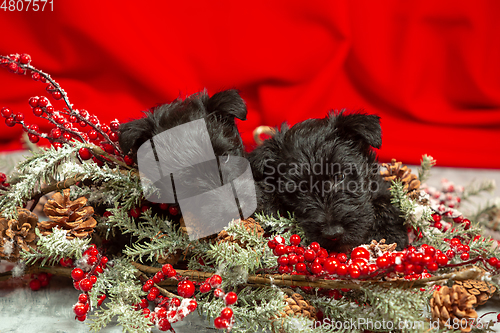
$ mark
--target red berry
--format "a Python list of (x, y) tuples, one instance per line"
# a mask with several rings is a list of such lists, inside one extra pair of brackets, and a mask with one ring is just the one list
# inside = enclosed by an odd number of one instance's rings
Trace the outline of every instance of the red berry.
[(178, 293), (181, 297), (188, 298), (194, 295), (195, 289), (194, 283), (188, 280), (180, 283), (179, 284), (177, 290)]
[(171, 329), (171, 323), (167, 320), (169, 319), (163, 318), (158, 321), (158, 327), (160, 331), (166, 331)]
[(109, 259), (107, 258), (109, 257), (103, 256), (102, 255), (100, 262), (101, 265), (105, 265), (107, 264)]
[(176, 216), (179, 212), (179, 210), (177, 206), (170, 206), (169, 208), (169, 212), (172, 216)]
[(156, 295), (156, 296), (160, 295), (160, 292), (158, 288), (153, 286), (150, 290), (149, 293), (152, 293)]
[(41, 78), (40, 77), (39, 73), (35, 72), (32, 73), (32, 78), (33, 80), (37, 81)]
[(9, 109), (5, 107), (3, 107), (0, 112), (3, 117), (7, 118), (11, 116), (12, 115), (12, 111)]
[(225, 294), (223, 290), (219, 288), (216, 288), (214, 291), (214, 296), (220, 298), (224, 296)]
[(311, 266), (311, 272), (315, 275), (319, 275), (323, 270), (323, 269), (322, 265), (317, 263), (313, 263)]
[(86, 303), (88, 300), (88, 296), (87, 294), (83, 294), (83, 293), (79, 295), (78, 300), (81, 303)]
[(499, 261), (496, 257), (492, 257), (488, 259), (488, 263), (493, 267), (497, 267), (496, 266)]
[(14, 118), (15, 117), (10, 117), (5, 119), (5, 123), (8, 127), (12, 127), (15, 126), (16, 122)]
[(29, 286), (32, 291), (38, 291), (42, 286), (41, 281), (37, 279), (34, 279), (30, 281)]
[(29, 141), (33, 143), (37, 143), (39, 140), (39, 136), (35, 135), (30, 133), (31, 134), (28, 134)]
[(305, 251), (304, 256), (305, 260), (309, 262), (313, 262), (316, 257), (316, 254), (314, 250), (310, 249), (309, 249)]
[(293, 245), (298, 246), (300, 244), (301, 240), (300, 236), (295, 234), (290, 237), (290, 243)]
[(61, 92), (57, 91), (53, 91), (52, 94), (52, 95), (55, 100), (59, 100), (63, 97), (62, 96)]
[(221, 279), (220, 275), (213, 275), (208, 281), (211, 287), (213, 288), (217, 288), (221, 285), (222, 281), (222, 277)]
[(147, 299), (150, 301), (154, 301), (156, 299), (157, 295), (154, 293), (150, 292), (149, 294), (148, 292)]
[(343, 276), (347, 274), (348, 270), (346, 264), (342, 263), (338, 266), (336, 274), (340, 276)]
[(171, 264), (166, 264), (162, 266), (162, 271), (165, 277), (170, 277), (175, 276), (176, 273)]
[(229, 323), (224, 319), (220, 317), (218, 317), (214, 319), (214, 324), (215, 328), (220, 329), (224, 329), (228, 327)]
[(85, 304), (81, 303), (77, 303), (73, 308), (74, 313), (79, 317), (82, 316), (86, 315), (87, 311), (86, 310)]
[(31, 60), (31, 56), (28, 54), (22, 54), (19, 59), (19, 62), (22, 64), (28, 64)]
[(385, 268), (389, 266), (390, 265), (390, 261), (384, 256), (380, 256), (382, 257), (378, 257), (376, 261), (377, 266), (381, 268)]
[(97, 281), (97, 276), (93, 275), (92, 274), (89, 278), (90, 282), (91, 280), (92, 285), (96, 283)]
[(120, 123), (117, 121), (112, 121), (109, 126), (112, 131), (118, 131), (120, 126)]
[(288, 257), (282, 256), (280, 256), (277, 261), (279, 265), (285, 266), (288, 265), (289, 260)]
[(50, 105), (49, 105), (45, 108), (45, 112), (48, 114), (52, 114), (54, 111), (54, 107)]
[(4, 183), (7, 179), (7, 177), (4, 173), (0, 173), (0, 184)]
[(77, 316), (76, 319), (82, 322), (86, 320), (86, 315), (82, 315), (84, 316)]
[(305, 265), (303, 262), (300, 262), (296, 264), (295, 268), (297, 272), (302, 273), (307, 271), (306, 263)]
[(226, 306), (227, 305), (231, 305), (237, 302), (238, 298), (237, 294), (234, 292), (228, 292), (224, 298)]
[(89, 138), (89, 139), (94, 140), (96, 140), (98, 138), (98, 134), (95, 130), (91, 129), (90, 129), (87, 134), (88, 134)]
[(442, 218), (441, 215), (437, 214), (433, 214), (432, 217), (434, 221), (435, 223), (436, 221), (436, 223), (441, 221)]
[(141, 212), (139, 208), (137, 206), (136, 208), (132, 208), (129, 212), (129, 216), (134, 218), (138, 218), (139, 217)]
[(229, 320), (233, 317), (233, 312), (231, 308), (227, 308), (227, 307), (223, 309), (220, 314), (220, 317), (224, 319)]
[(74, 281), (79, 281), (84, 278), (84, 273), (82, 269), (78, 268), (74, 268), (71, 273), (71, 277), (72, 277)]
[(356, 247), (351, 253), (351, 259), (356, 259), (360, 258), (362, 259), (369, 260), (370, 256), (368, 250), (363, 247)]
[(93, 285), (90, 279), (85, 278), (81, 280), (79, 285), (81, 290), (84, 291), (89, 291), (91, 290)]
[(450, 245), (452, 247), (456, 247), (460, 245), (461, 243), (459, 239), (455, 238), (453, 238), (452, 240), (451, 238)]
[(446, 252), (446, 256), (449, 258), (453, 258), (454, 257), (456, 253), (452, 250), (451, 249)]
[(346, 254), (342, 253), (338, 253), (340, 254), (337, 254), (337, 259), (342, 263), (343, 263), (347, 262), (347, 258), (348, 259)]
[(39, 98), (37, 97), (31, 97), (28, 102), (31, 107), (37, 107), (38, 105)]
[(268, 243), (267, 242), (269, 248), (271, 249), (275, 249), (277, 245), (275, 241), (273, 240), (269, 240)]
[(154, 285), (154, 281), (152, 279), (148, 279), (150, 280), (147, 280), (145, 284), (143, 285), (142, 289), (144, 292), (148, 292), (153, 286)]
[(19, 113), (16, 114), (15, 117), (14, 117), (17, 122), (20, 122), (24, 120), (24, 114), (19, 112)]
[[(134, 163), (133, 159), (129, 156), (127, 154), (124, 158), (124, 162), (129, 166), (133, 165)], [(167, 205), (165, 204), (160, 204), (160, 206), (163, 205)]]
[(211, 287), (209, 283), (204, 283), (200, 285), (200, 292), (203, 293), (209, 292), (211, 289)]
[(98, 259), (96, 256), (89, 256), (87, 259), (87, 263), (92, 266), (97, 263)]
[(465, 252), (460, 255), (460, 259), (464, 261), (468, 260), (470, 256), (468, 252)]
[(38, 99), (38, 106), (43, 107), (45, 107), (49, 105), (49, 103), (50, 103), (48, 98), (44, 96), (43, 96)]
[(464, 219), (462, 223), (464, 227), (465, 230), (468, 230), (471, 226), (471, 221), (468, 219)]
[[(169, 206), (168, 204), (164, 203), (163, 203), (159, 205), (160, 209), (165, 210), (167, 210)], [(126, 157), (128, 157), (127, 155)]]
[(49, 284), (50, 280), (50, 276), (47, 273), (43, 272), (39, 274), (38, 275), (37, 279), (41, 282), (41, 286), (44, 287), (45, 287)]
[(319, 243), (315, 242), (312, 242), (309, 246), (309, 248), (316, 252), (318, 252), (319, 251), (321, 247), (320, 247)]
[(115, 132), (111, 132), (109, 135), (110, 140), (114, 142), (118, 141), (119, 137), (117, 133)]
[(294, 254), (290, 254), (288, 257), (288, 264), (290, 265), (294, 265), (298, 263), (298, 256)]
[(89, 149), (84, 147), (79, 149), (79, 156), (80, 156), (82, 160), (89, 160), (92, 156), (92, 155)]
[(355, 267), (351, 266), (349, 267), (354, 267), (349, 269), (349, 274), (351, 278), (355, 279), (360, 277), (361, 273), (358, 266), (356, 265), (353, 266)]
[(195, 301), (197, 300), (191, 300), (188, 305), (187, 308), (190, 312), (191, 312), (195, 311), (198, 305), (199, 304)]
[(438, 264), (436, 262), (432, 262), (427, 265), (427, 269), (431, 272), (434, 272), (438, 270)]
[(434, 225), (434, 227), (440, 230), (442, 228), (442, 224), (440, 222), (436, 222)]
[(435, 256), (436, 263), (441, 266), (446, 265), (448, 261), (448, 257), (447, 256), (443, 254), (440, 254)]
[(162, 272), (160, 271), (158, 272), (154, 275), (153, 280), (156, 283), (158, 283), (164, 280), (164, 276)]
[(13, 62), (8, 65), (8, 69), (13, 72), (16, 72), (18, 69), (19, 68), (17, 64)]

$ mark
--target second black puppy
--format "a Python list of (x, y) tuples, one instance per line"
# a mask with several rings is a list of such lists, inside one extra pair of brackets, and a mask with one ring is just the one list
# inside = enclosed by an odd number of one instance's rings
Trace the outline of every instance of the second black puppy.
[(262, 211), (267, 214), (275, 215), (279, 213), (294, 212), (296, 219), (310, 241), (317, 241), (320, 245), (329, 250), (346, 252), (361, 244), (369, 244), (371, 240), (386, 239), (387, 243), (397, 243), (400, 250), (408, 245), (407, 230), (398, 208), (391, 204), (391, 196), (388, 190), (389, 185), (380, 175), (375, 154), (371, 147), (379, 148), (381, 144), (381, 129), (378, 117), (374, 115), (354, 114), (345, 114), (341, 112), (322, 119), (310, 119), (297, 124), (290, 128), (285, 125), (271, 138), (267, 140), (250, 154), (249, 158), (260, 193), (257, 212)]

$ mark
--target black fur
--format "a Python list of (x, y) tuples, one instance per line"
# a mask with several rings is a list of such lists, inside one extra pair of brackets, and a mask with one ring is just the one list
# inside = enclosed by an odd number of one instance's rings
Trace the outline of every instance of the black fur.
[(236, 90), (227, 90), (215, 94), (211, 97), (204, 91), (190, 96), (184, 100), (178, 99), (171, 103), (162, 105), (145, 112), (146, 117), (122, 124), (120, 128), (119, 144), (123, 152), (127, 154), (131, 152), (135, 160), (138, 148), (147, 140), (164, 131), (194, 120), (205, 118), (212, 145), (216, 156), (231, 155), (242, 156), (244, 151), (242, 141), (235, 124), (234, 117), (245, 121), (247, 112), (245, 103)]
[(257, 211), (274, 215), (288, 211), (293, 212), (310, 241), (316, 241), (329, 250), (346, 252), (361, 244), (367, 244), (374, 239), (378, 241), (384, 238), (389, 243), (397, 242), (399, 249), (407, 246), (408, 240), (406, 227), (398, 209), (390, 201), (389, 185), (380, 175), (377, 160), (371, 147), (379, 148), (381, 144), (381, 129), (378, 115), (350, 114), (340, 112), (321, 119), (310, 119), (297, 124), (290, 128), (284, 124), (274, 137), (267, 140), (250, 154), (249, 158), (260, 193)]

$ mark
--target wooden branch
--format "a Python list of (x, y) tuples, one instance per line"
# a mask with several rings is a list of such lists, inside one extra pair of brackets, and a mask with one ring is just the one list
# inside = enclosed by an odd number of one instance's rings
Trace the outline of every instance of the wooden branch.
[[(258, 287), (268, 287), (272, 285), (283, 287), (289, 287), (293, 286), (332, 289), (348, 288), (349, 289), (358, 289), (371, 285), (375, 285), (387, 288), (396, 287), (408, 288), (425, 286), (429, 283), (446, 280), (477, 280), (482, 276), (483, 272), (479, 267), (473, 266), (457, 272), (449, 273), (412, 281), (404, 280), (389, 281), (375, 280), (334, 280), (314, 279), (313, 277), (301, 275), (252, 275), (248, 277), (247, 285)], [(71, 277), (72, 268), (67, 268), (52, 266), (32, 266), (26, 271), (27, 274), (45, 272), (60, 276)], [(192, 270), (176, 270), (180, 276), (188, 278), (193, 281), (202, 282), (214, 275), (213, 273), (203, 272)], [(139, 270), (138, 274), (143, 276), (156, 274), (161, 268), (152, 267), (133, 262), (130, 263)], [(162, 286), (174, 286), (178, 284), (178, 281), (173, 279), (167, 279), (157, 284), (157, 287)], [(11, 272), (7, 272), (0, 274), (0, 281), (6, 280), (11, 277)], [(168, 297), (178, 297), (162, 288), (162, 294)]]

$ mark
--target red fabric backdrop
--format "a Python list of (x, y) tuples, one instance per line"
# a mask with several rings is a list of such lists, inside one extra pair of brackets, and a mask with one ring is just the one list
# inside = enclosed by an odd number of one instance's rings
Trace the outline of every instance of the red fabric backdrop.
[[(419, 0), (369, 1), (232, 1), (105, 1), (87, 0), (83, 1), (54, 1), (54, 12), (13, 12), (0, 10), (0, 54), (30, 53), (35, 66), (48, 72), (60, 82), (77, 108), (85, 108), (107, 122), (117, 117), (121, 122), (141, 115), (139, 111), (206, 88), (211, 93), (228, 88), (238, 88), (249, 106), (248, 120), (239, 124), (245, 143), (250, 147), (253, 143), (252, 132), (257, 125), (277, 125), (286, 120), (292, 124), (310, 117), (323, 117), (331, 109), (359, 109), (382, 116), (383, 146), (378, 152), (382, 161), (395, 157), (407, 163), (418, 163), (423, 153), (432, 154), (441, 166), (459, 166), (500, 168), (500, 19), (500, 1), (425, 1)], [(27, 113), (28, 122), (36, 121), (27, 104), (28, 97), (44, 94), (44, 85), (0, 69), (0, 105)], [(0, 123), (1, 150), (19, 148), (20, 127), (9, 128)]]

